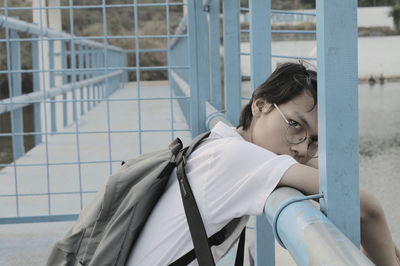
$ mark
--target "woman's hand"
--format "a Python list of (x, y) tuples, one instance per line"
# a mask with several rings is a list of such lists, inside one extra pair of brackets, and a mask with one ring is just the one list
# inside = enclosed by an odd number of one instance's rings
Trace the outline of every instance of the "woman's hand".
[(307, 162), (306, 161), (305, 165), (312, 167), (316, 169), (318, 169), (318, 158), (312, 158)]

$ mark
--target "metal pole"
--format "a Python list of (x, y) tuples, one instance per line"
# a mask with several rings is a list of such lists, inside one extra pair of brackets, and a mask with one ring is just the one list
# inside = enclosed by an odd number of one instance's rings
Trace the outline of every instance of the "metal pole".
[[(20, 107), (19, 109), (11, 111), (11, 122), (13, 137), (12, 135), (13, 158), (14, 161), (20, 157), (24, 154), (24, 136), (19, 134), (24, 132), (23, 127), (23, 115), (22, 110)], [(10, 66), (11, 70), (15, 71), (21, 71), (21, 65), (20, 42), (18, 41), (10, 42)], [(9, 80), (12, 88), (10, 98), (17, 96), (22, 94), (21, 79), (21, 72), (14, 72), (10, 75), (12, 80)], [(10, 30), (9, 35), (11, 39), (19, 39), (19, 35), (16, 31)]]
[(189, 51), (190, 69), (189, 71), (191, 103), (191, 119), (192, 135), (193, 137), (205, 131), (205, 124), (206, 116), (205, 103), (208, 97), (209, 85), (210, 87), (209, 70), (208, 29), (205, 12), (203, 10), (202, 0), (195, 0), (193, 1), (188, 1), (188, 22), (189, 44)]
[[(264, 81), (271, 73), (271, 45), (272, 41), (271, 34), (271, 5), (270, 0), (260, 1), (251, 0), (249, 3), (250, 15), (250, 40), (251, 52), (250, 57), (251, 65), (251, 89), (252, 91)], [(275, 265), (275, 241), (271, 226), (264, 217), (260, 216), (256, 218), (256, 265)]]
[(317, 44), (318, 56), (317, 60), (318, 68), (318, 113), (319, 135), (319, 164), (320, 190), (325, 196), (321, 203), (322, 209), (328, 217), (356, 246), (360, 246), (360, 224), (359, 175), (358, 96), (357, 57), (357, 0), (346, 0), (328, 1), (318, 0), (317, 5)]
[(210, 41), (210, 75), (211, 83), (212, 99), (212, 103), (219, 111), (222, 110), (221, 101), (221, 75), (220, 52), (220, 0), (214, 0), (209, 3), (209, 7)]
[[(37, 133), (42, 132), (41, 121), (41, 110), (40, 103), (35, 103), (34, 105), (33, 103), (34, 111), (34, 129), (35, 133)], [(40, 68), (39, 63), (39, 54), (38, 52), (39, 48), (38, 41), (32, 41), (32, 45), (31, 49), (32, 53), (32, 69), (37, 70), (41, 69)], [(36, 92), (40, 91), (40, 72), (37, 72), (33, 73), (33, 91)], [(39, 134), (35, 134), (34, 137), (34, 141), (35, 145), (38, 145), (42, 140), (42, 136)]]
[[(61, 51), (62, 57), (62, 67), (63, 69), (67, 69), (67, 65), (66, 42), (68, 41), (62, 41), (62, 47)], [(63, 108), (63, 127), (66, 127), (68, 123), (68, 111), (67, 102), (63, 102), (62, 104)], [(68, 75), (70, 75), (71, 74), (66, 74), (63, 70), (62, 75), (62, 84), (64, 85), (68, 83)], [(65, 100), (67, 100), (67, 95), (66, 93), (62, 95), (62, 99)], [(71, 46), (70, 49), (71, 51)]]
[[(78, 45), (78, 59), (79, 77), (79, 81), (85, 80), (84, 79), (84, 62), (83, 58), (84, 50), (84, 46), (82, 45)], [(79, 88), (80, 92), (80, 100), (82, 100), (84, 99), (84, 87), (80, 87), (82, 88)], [(84, 113), (84, 102), (82, 101), (80, 103), (80, 114), (83, 115)]]
[(240, 0), (224, 0), (223, 5), (224, 19), (223, 23), (224, 27), (224, 38), (223, 36), (224, 44), (224, 80), (225, 102), (225, 106), (228, 118), (234, 126), (238, 124), (241, 108), (241, 82), (240, 59), (240, 23), (239, 19), (240, 9)]
[[(56, 104), (57, 103), (54, 102), (50, 103), (50, 108), (51, 112), (50, 114), (51, 132), (53, 132), (53, 133), (57, 131), (57, 124), (56, 119), (57, 115)], [(49, 69), (54, 71), (55, 67), (55, 60), (54, 45), (54, 41), (50, 39), (49, 44)], [(56, 72), (52, 71), (51, 71), (49, 76), (50, 80), (49, 79), (50, 88), (54, 88), (56, 85)], [(53, 97), (52, 96), (51, 100), (55, 100), (57, 98)]]
[(287, 187), (282, 187), (277, 189), (268, 197), (264, 210), (264, 214), (271, 224), (276, 220), (277, 234), (295, 261), (297, 265), (319, 265), (334, 266), (338, 265), (359, 266), (374, 265), (332, 222), (308, 201), (297, 201), (288, 205), (286, 203), (297, 198), (304, 198), (303, 194), (297, 190)]

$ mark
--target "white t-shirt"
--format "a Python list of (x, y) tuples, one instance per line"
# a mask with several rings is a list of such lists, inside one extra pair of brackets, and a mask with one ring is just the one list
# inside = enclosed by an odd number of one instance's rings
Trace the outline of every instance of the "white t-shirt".
[[(220, 122), (212, 129), (209, 138), (214, 139), (197, 148), (188, 159), (186, 167), (186, 172), (201, 215), (208, 237), (221, 230), (232, 218), (261, 214), (267, 198), (277, 185), (286, 170), (296, 162), (293, 158), (287, 155), (277, 155), (263, 148), (244, 140), (234, 128)], [(171, 176), (165, 192), (151, 214), (128, 259), (127, 266), (169, 265), (192, 249), (193, 245), (185, 214), (175, 170)], [(225, 252), (217, 252), (213, 250), (214, 257), (217, 261)], [(196, 260), (190, 265), (198, 265)]]

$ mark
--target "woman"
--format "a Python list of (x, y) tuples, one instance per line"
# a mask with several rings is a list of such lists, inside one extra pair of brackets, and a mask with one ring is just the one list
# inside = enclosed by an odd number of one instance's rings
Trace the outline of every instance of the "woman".
[[(305, 68), (304, 64), (294, 63), (287, 63), (279, 66), (269, 78), (254, 91), (252, 98), (242, 111), (239, 126), (235, 129), (220, 122), (212, 130), (208, 141), (195, 150), (187, 161), (186, 172), (208, 236), (213, 235), (234, 218), (243, 217), (238, 229), (226, 243), (212, 249), (214, 257), (218, 261), (229, 249), (233, 241), (237, 239), (249, 216), (262, 214), (266, 199), (277, 186), (288, 186), (293, 187), (307, 194), (318, 194), (318, 172), (311, 163), (317, 155), (318, 144), (316, 72)], [(173, 172), (166, 190), (150, 216), (128, 260), (127, 265), (168, 265), (192, 249), (193, 245), (186, 220), (175, 172)], [(395, 246), (391, 238), (382, 209), (376, 200), (370, 195), (361, 191), (361, 233), (362, 245), (367, 255), (376, 265), (399, 265)]]
[[(312, 160), (316, 155), (318, 145), (317, 108), (317, 96), (316, 89), (317, 83), (315, 71), (307, 70), (303, 64), (286, 63), (277, 68), (267, 81), (262, 84), (254, 91), (251, 101), (247, 104), (242, 112), (238, 132), (248, 141), (278, 154), (289, 154), (299, 162), (287, 169), (277, 186), (288, 186), (293, 187), (307, 194), (317, 194), (319, 190), (318, 179), (318, 171), (308, 166), (316, 167), (316, 160)], [(391, 237), (382, 208), (377, 200), (365, 191), (361, 189), (361, 243), (365, 253), (376, 265), (400, 265), (400, 254)]]

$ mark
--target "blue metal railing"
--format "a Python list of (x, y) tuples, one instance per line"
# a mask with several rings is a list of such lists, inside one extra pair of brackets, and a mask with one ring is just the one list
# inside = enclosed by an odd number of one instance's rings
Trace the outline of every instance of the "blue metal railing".
[[(188, 38), (188, 34), (170, 34), (170, 13), (173, 7), (176, 16), (186, 3), (137, 3), (114, 5), (105, 4), (78, 6), (69, 1), (68, 6), (46, 6), (40, 1), (34, 3), (32, 7), (11, 7), (4, 3), (4, 16), (0, 16), (0, 27), (5, 29), (6, 36), (0, 42), (8, 47), (7, 70), (0, 70), (0, 74), (7, 74), (14, 84), (20, 84), (22, 74), (33, 75), (33, 92), (16, 94), (19, 86), (12, 84), (9, 87), (12, 97), (0, 100), (0, 114), (5, 117), (10, 113), (19, 113), (18, 120), (12, 117), (11, 121), (14, 126), (10, 132), (1, 130), (0, 139), (12, 138), (12, 163), (3, 160), (0, 164), (2, 181), (11, 183), (0, 192), (0, 203), (8, 206), (1, 216), (0, 223), (36, 222), (74, 219), (88, 197), (96, 192), (95, 189), (88, 189), (86, 180), (91, 177), (84, 173), (84, 169), (94, 169), (107, 164), (109, 169), (96, 173), (99, 177), (104, 178), (111, 174), (123, 157), (114, 157), (115, 149), (112, 143), (116, 136), (126, 135), (134, 138), (138, 136), (139, 142), (132, 148), (140, 153), (144, 152), (144, 140), (151, 134), (171, 135), (167, 142), (177, 134), (186, 133), (191, 130), (188, 126), (175, 127), (175, 101), (190, 102), (190, 97), (177, 95), (170, 89), (168, 95), (150, 95), (146, 92), (149, 88), (142, 85), (142, 72), (148, 72), (189, 70), (189, 64), (170, 64), (170, 48), (151, 48), (142, 46), (140, 42), (152, 39), (164, 40), (170, 43), (175, 38)], [(100, 9), (102, 14), (102, 30), (105, 35), (79, 36), (74, 34), (74, 10), (88, 10), (92, 8)], [(147, 32), (143, 36), (139, 16), (139, 8), (160, 8), (164, 8), (167, 21), (166, 34), (157, 32)], [(127, 35), (116, 34), (110, 35), (108, 27), (108, 8), (131, 8), (133, 34)], [(147, 122), (143, 120), (145, 106), (152, 105), (157, 107), (157, 102), (162, 103), (169, 102), (171, 122), (169, 128), (148, 127)], [(65, 167), (65, 170), (77, 168), (78, 188), (53, 190), (54, 179), (59, 177), (52, 173), (56, 167)], [(134, 106), (137, 126), (116, 128), (112, 127), (116, 105)], [(49, 143), (68, 136), (76, 153), (68, 159), (54, 160), (49, 151), (55, 149)], [(88, 136), (100, 136), (105, 134), (106, 138), (93, 146), (106, 146), (107, 158), (97, 159), (82, 156), (88, 144), (83, 141)], [(46, 14), (55, 11), (67, 11), (70, 34), (52, 29), (46, 28), (47, 21)], [(45, 169), (44, 173), (34, 177), (46, 180), (47, 188), (37, 189), (21, 189), (23, 180), (27, 179), (26, 173), (27, 169)], [(101, 108), (105, 109), (105, 116), (98, 118), (105, 121), (106, 128), (85, 127), (81, 125), (89, 111), (98, 112), (99, 108), (93, 109), (98, 103), (102, 103)], [(167, 53), (168, 64), (158, 65), (142, 65), (143, 53)], [(22, 127), (22, 109), (31, 105), (35, 106), (34, 129), (27, 132)], [(54, 199), (60, 196), (69, 196), (71, 203), (77, 198), (80, 204), (74, 212), (56, 209)], [(21, 60), (16, 57), (21, 53), (19, 44), (24, 42), (32, 45), (32, 66), (21, 68)], [(41, 209), (36, 216), (27, 215), (36, 212), (27, 210), (21, 202), (47, 197), (47, 210)], [(40, 18), (33, 19), (38, 23), (29, 23), (6, 15), (15, 11), (31, 11), (40, 13)], [(37, 139), (35, 148), (26, 157), (23, 149), (17, 150), (24, 145), (23, 140), (30, 135)], [(135, 42), (134, 48), (124, 49), (109, 44), (120, 40)], [(126, 87), (135, 92), (128, 95), (115, 97), (116, 89)], [(72, 175), (65, 172), (64, 178), (68, 184)], [(17, 82), (12, 81), (14, 77), (20, 78)], [(42, 149), (41, 153), (38, 159), (37, 151)], [(188, 49), (181, 52), (188, 55)], [(61, 22), (61, 13), (57, 19)], [(22, 38), (17, 34), (24, 34)], [(131, 123), (128, 119), (125, 124)]]
[[(70, 48), (67, 50), (66, 44), (72, 39), (72, 35), (45, 28), (13, 18), (0, 15), (0, 26), (8, 31), (10, 39), (6, 40), (10, 51), (10, 69), (2, 72), (10, 75), (12, 79), (12, 97), (0, 101), (0, 114), (11, 111), (13, 119), (13, 126), (10, 134), (1, 134), (1, 136), (13, 136), (13, 156), (14, 161), (24, 154), (22, 119), (21, 108), (32, 104), (36, 105), (34, 119), (36, 123), (35, 130), (36, 144), (41, 142), (42, 129), (40, 123), (41, 119), (39, 107), (39, 103), (50, 103), (51, 115), (50, 121), (52, 134), (57, 131), (57, 116), (55, 105), (58, 101), (63, 104), (62, 117), (64, 127), (71, 122), (75, 122), (78, 116), (76, 112), (77, 90), (80, 94), (80, 115), (84, 114), (86, 110), (90, 110), (98, 101), (105, 98), (118, 88), (126, 81), (124, 70), (122, 70), (125, 54), (122, 49), (88, 40), (75, 40), (73, 45), (79, 45), (78, 51), (72, 48), (73, 44), (69, 44)], [(33, 66), (31, 70), (25, 70), (21, 69), (20, 43), (28, 41), (32, 43)], [(32, 73), (34, 77), (34, 91), (30, 93), (21, 95), (21, 73)], [(48, 40), (48, 50), (49, 68), (44, 70), (39, 64), (39, 47), (43, 47), (38, 43)], [(46, 87), (44, 82), (39, 83), (41, 73), (49, 73), (49, 88)], [(95, 57), (101, 57), (104, 48), (110, 56), (102, 61), (95, 61)], [(55, 53), (55, 40), (61, 41), (62, 53)], [(56, 57), (62, 57), (62, 68), (56, 68), (54, 61)], [(19, 33), (29, 34), (36, 37), (28, 39), (19, 39)], [(56, 78), (61, 73), (63, 83), (56, 85)], [(69, 108), (73, 110), (72, 121), (68, 121)], [(106, 61), (112, 70), (105, 72)], [(67, 68), (67, 58), (71, 59), (71, 67)], [(72, 101), (67, 100), (67, 94), (72, 93)], [(56, 100), (56, 96), (62, 96), (62, 100)], [(78, 63), (75, 62), (75, 55), (78, 55)], [(70, 102), (74, 106), (68, 108)], [(79, 81), (76, 81), (79, 72)], [(86, 101), (87, 107), (83, 107)], [(67, 81), (72, 78), (72, 82)]]

